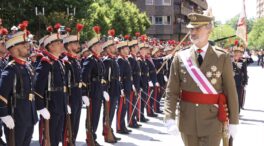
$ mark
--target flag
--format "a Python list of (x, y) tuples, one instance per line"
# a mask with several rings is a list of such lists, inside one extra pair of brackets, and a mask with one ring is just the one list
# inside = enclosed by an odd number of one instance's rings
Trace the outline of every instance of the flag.
[(238, 21), (237, 26), (236, 34), (240, 39), (244, 41), (244, 42), (247, 47), (248, 42), (247, 37), (247, 25), (246, 23), (247, 21), (245, 7), (245, 0), (243, 0), (242, 10)]

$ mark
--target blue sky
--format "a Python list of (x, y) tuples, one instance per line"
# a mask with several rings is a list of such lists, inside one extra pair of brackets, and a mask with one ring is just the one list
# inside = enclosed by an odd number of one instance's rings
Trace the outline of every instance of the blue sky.
[[(222, 22), (224, 22), (230, 19), (238, 14), (240, 14), (242, 7), (242, 1), (244, 0), (207, 0), (209, 6), (211, 6), (213, 11), (213, 15), (214, 15), (216, 20), (218, 20)], [(246, 2), (246, 13), (248, 18), (256, 17), (256, 0), (245, 0)]]

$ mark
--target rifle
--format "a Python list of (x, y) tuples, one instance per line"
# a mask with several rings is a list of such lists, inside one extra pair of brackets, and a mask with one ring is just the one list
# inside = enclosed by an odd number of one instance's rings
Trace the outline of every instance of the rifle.
[(91, 121), (90, 112), (90, 108), (88, 105), (86, 108), (87, 112), (86, 113), (86, 140), (87, 146), (95, 146), (95, 143), (92, 131)]
[[(74, 146), (72, 139), (72, 131), (71, 120), (70, 113), (67, 113), (66, 118), (65, 126), (64, 131), (64, 137), (63, 146)], [(68, 76), (68, 103), (69, 105), (69, 100), (71, 93), (71, 81), (70, 83), (71, 77), (71, 72), (69, 69)]]
[(229, 142), (228, 129), (228, 122), (224, 122), (223, 125), (224, 126), (223, 131), (223, 146), (229, 146)]
[[(17, 80), (17, 76), (15, 75), (13, 87), (13, 97), (11, 99), (11, 117), (14, 118), (14, 109), (16, 105), (16, 88)], [(8, 135), (8, 139), (7, 144), (9, 146), (15, 146), (15, 133), (14, 129), (9, 129)]]
[(106, 142), (115, 142), (115, 139), (113, 134), (112, 131), (110, 124), (109, 113), (110, 102), (109, 101), (105, 101), (105, 105), (104, 107), (105, 111), (104, 116), (105, 117), (104, 120), (104, 127), (103, 125), (104, 129), (103, 127), (104, 134), (104, 138)]
[[(40, 139), (41, 143), (41, 146), (51, 146), (50, 142), (49, 125), (49, 120), (45, 119), (42, 116), (42, 122), (43, 120), (42, 124), (44, 121), (44, 128), (43, 127), (40, 127), (44, 129), (42, 129), (40, 130), (44, 131), (44, 134), (43, 139)], [(45, 94), (46, 99), (45, 97), (45, 99), (46, 105), (45, 105), (48, 110), (50, 95), (49, 93), (51, 90), (51, 72), (49, 72), (48, 79), (48, 89)]]

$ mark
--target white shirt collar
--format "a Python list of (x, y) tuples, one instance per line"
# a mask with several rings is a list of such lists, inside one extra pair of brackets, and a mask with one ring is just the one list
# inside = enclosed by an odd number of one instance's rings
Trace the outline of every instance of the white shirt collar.
[[(206, 52), (207, 51), (209, 47), (209, 43), (208, 43), (203, 47), (199, 49), (203, 50), (203, 52), (201, 54), (204, 59)], [(193, 45), (193, 47), (195, 51), (196, 52), (199, 48), (195, 45)]]

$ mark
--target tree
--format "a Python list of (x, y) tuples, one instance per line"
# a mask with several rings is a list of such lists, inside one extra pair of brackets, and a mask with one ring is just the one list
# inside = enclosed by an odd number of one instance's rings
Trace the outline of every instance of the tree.
[[(236, 16), (232, 18), (228, 21), (225, 23), (230, 26), (235, 30), (237, 29), (237, 25), (240, 15), (236, 15)], [(252, 29), (254, 21), (254, 18), (247, 19), (247, 23), (246, 21), (247, 25), (247, 32), (250, 33)]]
[(255, 21), (253, 25), (252, 30), (249, 34), (248, 38), (249, 44), (249, 48), (263, 49), (264, 47), (264, 18), (260, 18)]
[[(215, 40), (231, 36), (235, 35), (235, 31), (231, 26), (226, 24), (221, 24), (223, 25), (219, 25), (219, 26), (214, 28), (213, 32), (211, 33), (210, 40)], [(231, 39), (222, 40), (224, 41), (219, 42), (221, 47), (229, 46), (233, 44), (234, 40), (234, 38), (229, 38)]]

